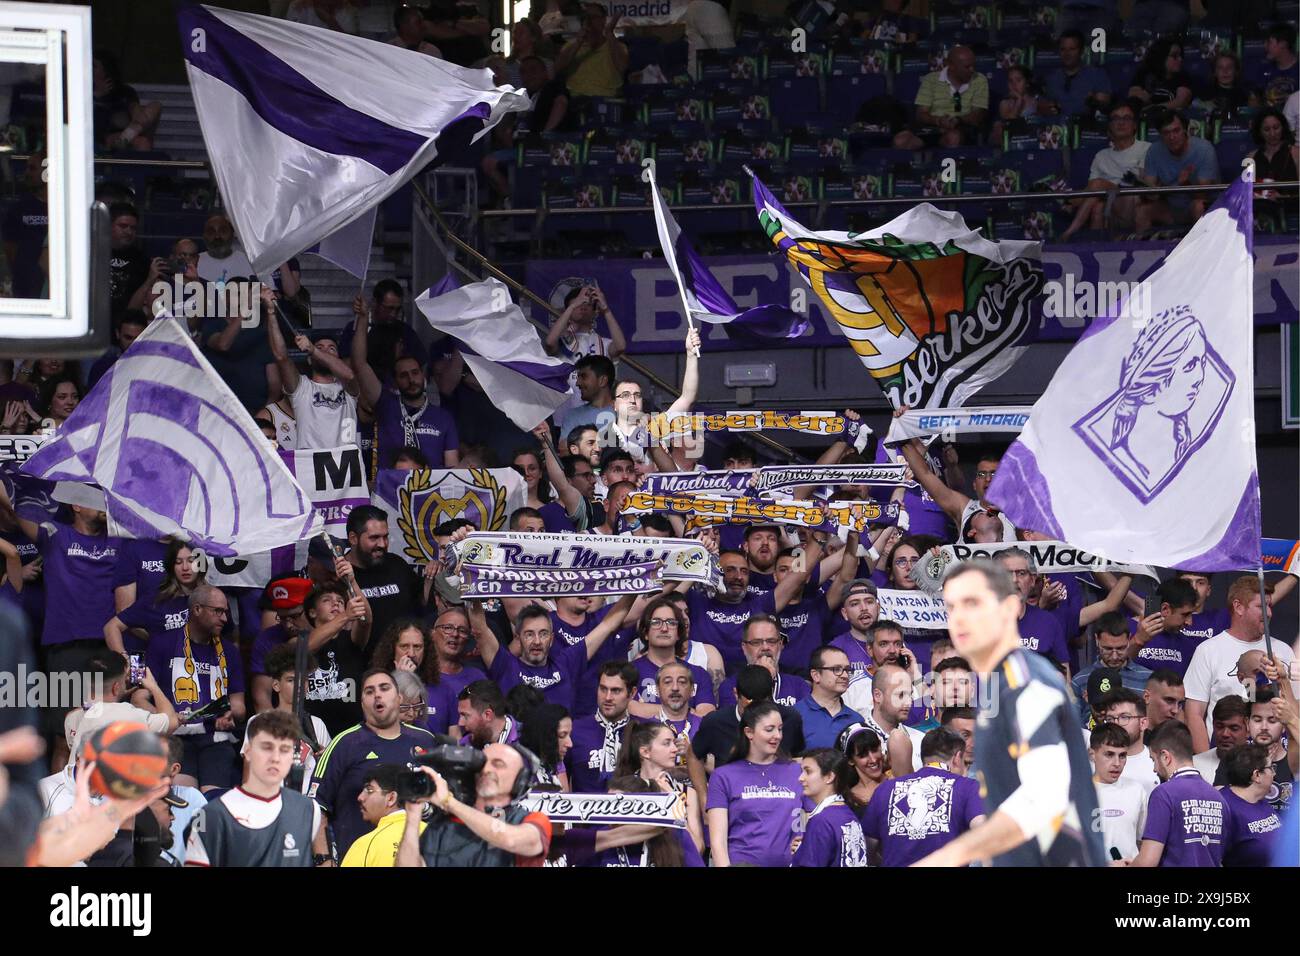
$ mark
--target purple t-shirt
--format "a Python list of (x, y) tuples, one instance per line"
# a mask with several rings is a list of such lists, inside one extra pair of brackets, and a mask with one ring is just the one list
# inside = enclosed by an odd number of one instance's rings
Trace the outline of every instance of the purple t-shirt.
[(1046, 612), (1056, 620), (1060, 627), (1070, 653), (1071, 673), (1077, 672), (1081, 664), (1080, 651), (1072, 642), (1080, 630), (1080, 613), (1084, 605), (1083, 585), (1074, 574), (1047, 575), (1047, 582), (1064, 584), (1066, 591), (1066, 595), (1063, 601), (1051, 610)]
[(543, 519), (546, 532), (553, 533), (571, 533), (575, 531), (575, 527), (561, 504), (553, 501), (545, 504), (537, 510)]
[(442, 675), (437, 685), (426, 685), (426, 701), (428, 712), (424, 725), (431, 733), (446, 735), (450, 727), (458, 723), (457, 696), (460, 689), (449, 682), (446, 675)]
[(1223, 861), (1229, 808), (1222, 795), (1193, 768), (1189, 767), (1177, 772), (1166, 782), (1157, 786), (1149, 796), (1146, 828), (1141, 836), (1143, 840), (1152, 839), (1164, 845), (1159, 867), (1218, 867)]
[(726, 671), (730, 674), (745, 664), (745, 660), (741, 647), (744, 626), (750, 617), (758, 613), (775, 614), (775, 604), (772, 592), (755, 595), (745, 595), (739, 603), (731, 604), (707, 596), (695, 587), (686, 593), (691, 623), (691, 640), (714, 645), (718, 649), (723, 659)]
[[(793, 708), (797, 703), (810, 695), (811, 691), (810, 685), (798, 676), (780, 672), (774, 684), (773, 701), (779, 705)], [(728, 677), (720, 686), (718, 693), (718, 709), (734, 708), (737, 706), (736, 691), (736, 676)]]
[[(46, 602), (44, 580), (39, 575), (35, 580), (24, 582), (21, 594), (15, 592), (6, 576), (0, 590), (11, 601), (22, 608), (35, 627), (43, 620)], [(0, 532), (0, 538), (14, 545), (19, 555), (21, 563), (25, 566), (38, 558), (40, 553), (36, 543), (29, 540), (20, 529), (8, 532)]]
[[(632, 662), (638, 673), (638, 682), (636, 690), (638, 700), (646, 703), (657, 704), (661, 702), (657, 689), (657, 675), (659, 667), (647, 657), (641, 656)], [(679, 659), (678, 663), (684, 663), (690, 669), (695, 685), (695, 690), (690, 702), (692, 708), (704, 704), (715, 705), (716, 701), (711, 678), (706, 670), (688, 662)]]
[(751, 570), (747, 589), (747, 593), (753, 596), (773, 591), (776, 585), (774, 574), (755, 571)]
[(541, 690), (547, 702), (560, 705), (572, 711), (579, 679), (587, 663), (586, 642), (570, 646), (561, 646), (557, 643), (553, 644), (546, 660), (542, 665), (531, 665), (523, 662), (502, 645), (487, 670), (487, 676), (497, 682), (504, 694), (517, 685), (524, 683)]
[[(154, 677), (177, 711), (205, 706), (225, 694), (243, 693), (245, 689), (241, 658), (238, 643), (230, 638), (222, 641), (225, 662), (224, 679), (215, 643), (202, 643), (196, 639), (191, 641), (191, 661), (187, 663), (185, 652), (185, 633), (184, 629), (164, 633), (150, 640), (146, 653), (146, 663)], [(215, 721), (207, 721), (204, 726), (208, 732), (212, 732)]]
[(1022, 646), (1052, 659), (1061, 664), (1069, 664), (1069, 652), (1060, 625), (1051, 614), (1032, 606), (1026, 606), (1024, 615), (1019, 622), (1019, 633)]
[(969, 829), (971, 821), (984, 813), (977, 779), (957, 775), (937, 767), (924, 767), (920, 771), (881, 783), (862, 812), (861, 821), (864, 835), (881, 843), (883, 867), (906, 867), (939, 849)]
[(1230, 787), (1225, 786), (1219, 789), (1228, 807), (1227, 848), (1223, 856), (1223, 867), (1267, 867), (1272, 865), (1275, 846), (1281, 831), (1281, 822), (1276, 812), (1266, 799), (1251, 804), (1233, 792)]
[(804, 803), (799, 777), (801, 772), (799, 763), (792, 761), (758, 765), (746, 760), (737, 760), (719, 767), (709, 781), (706, 810), (724, 809), (728, 811), (728, 852), (732, 866), (741, 863), (767, 867), (788, 867), (792, 859), (790, 848)]
[(40, 527), (36, 543), (43, 558), (43, 575), (46, 587), (46, 611), (41, 644), (47, 646), (82, 640), (104, 640), (104, 626), (114, 615), (113, 580), (117, 554), (122, 539), (100, 535), (82, 535), (69, 524), (49, 522)]
[[(1196, 613), (1188, 626), (1176, 632), (1160, 632), (1138, 651), (1136, 661), (1151, 670), (1164, 669), (1174, 670), (1181, 675), (1185, 675), (1196, 649), (1210, 637), (1226, 627), (1229, 622), (1227, 612), (1216, 611)], [(1136, 634), (1138, 623), (1136, 618), (1129, 618), (1128, 625), (1130, 635)], [(1221, 616), (1224, 620), (1222, 628), (1214, 629)]]
[(146, 539), (122, 539), (118, 549), (113, 581), (113, 588), (136, 584), (136, 601), (151, 601), (161, 586), (165, 577), (165, 560), (169, 545), (164, 542)]
[(586, 614), (583, 623), (576, 625), (567, 623), (555, 612), (551, 612), (550, 617), (553, 631), (557, 642), (561, 641), (565, 644), (570, 646), (583, 642), (585, 638), (604, 618), (608, 613), (611, 605), (607, 605), (596, 610)]
[(627, 724), (615, 730), (616, 745), (611, 752), (605, 749), (605, 730), (593, 715), (574, 720), (571, 734), (572, 746), (565, 757), (564, 764), (568, 774), (570, 790), (575, 793), (603, 793), (617, 766), (618, 753), (621, 748)]
[(188, 620), (189, 600), (187, 596), (179, 596), (161, 603), (156, 603), (156, 598), (151, 598), (146, 601), (136, 600), (133, 604), (119, 612), (117, 616), (128, 629), (138, 628), (146, 631), (148, 636), (144, 641), (127, 631), (124, 635), (123, 640), (127, 653), (143, 653), (148, 643), (159, 636), (183, 630)]
[(453, 713), (456, 709), (456, 702), (461, 691), (470, 684), (478, 680), (486, 679), (486, 674), (480, 669), (470, 666), (462, 666), (462, 670), (455, 674), (441, 673), (440, 678), (440, 685), (447, 688), (453, 702)]
[[(436, 405), (428, 404), (414, 422), (415, 444), (428, 461), (431, 468), (444, 468), (445, 452), (458, 450), (459, 444), (455, 421), (447, 411)], [(389, 467), (388, 457), (398, 449), (410, 444), (404, 436), (400, 398), (396, 392), (385, 390), (376, 405), (375, 412), (378, 453), (381, 468)]]
[(850, 681), (857, 679), (862, 675), (868, 673), (874, 665), (874, 660), (869, 652), (867, 644), (856, 639), (852, 633), (845, 633), (836, 637), (830, 642), (830, 646), (840, 649), (848, 656), (851, 668)]
[(792, 866), (817, 868), (864, 867), (868, 865), (865, 839), (858, 819), (851, 809), (841, 800), (816, 811), (809, 816), (803, 838), (793, 858)]
[(825, 595), (818, 589), (806, 585), (804, 592), (805, 597), (795, 604), (789, 605), (777, 614), (788, 641), (781, 655), (781, 666), (793, 671), (803, 671), (808, 668), (811, 655), (823, 642), (829, 613)]
[(289, 640), (290, 636), (278, 621), (276, 623), (260, 631), (254, 642), (250, 656), (250, 674), (266, 674), (266, 657), (275, 648)]

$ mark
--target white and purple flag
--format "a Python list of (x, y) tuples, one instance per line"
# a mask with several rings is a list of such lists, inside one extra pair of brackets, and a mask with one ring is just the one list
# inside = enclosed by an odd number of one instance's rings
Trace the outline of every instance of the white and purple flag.
[(663, 200), (651, 165), (648, 169), (657, 232), (667, 264), (676, 282), (689, 319), (706, 323), (723, 325), (729, 337), (759, 345), (763, 339), (792, 339), (803, 335), (811, 328), (807, 317), (784, 305), (769, 304), (743, 309), (735, 302), (704, 263), (683, 233)]
[(1260, 507), (1254, 438), (1252, 208), (1251, 183), (1242, 178), (1230, 186), (1155, 272), (1130, 295), (1144, 306), (1139, 310), (1112, 309), (1115, 315), (1097, 318), (1069, 353), (1034, 408), (1021, 435), (1005, 455), (988, 495), (1018, 527), (1037, 530), (1112, 560), (1217, 571), (1261, 566)]
[(208, 155), (227, 209), (254, 270), (261, 275), (361, 217), (432, 162), (441, 161), (481, 138), (507, 113), (530, 108), (528, 95), (509, 87), (496, 88), (487, 69), (472, 70), (396, 46), (297, 23), (203, 5), (178, 7), (177, 14), (188, 74)]
[(320, 531), (322, 521), (312, 502), (233, 393), (199, 351), (179, 321), (165, 315), (154, 320), (98, 382), (57, 433), (22, 465), (21, 472), (44, 480), (92, 483), (104, 489), (110, 535), (146, 539), (173, 535), (188, 540), (212, 556), (251, 554), (295, 543)]
[(546, 354), (536, 330), (511, 298), (508, 286), (491, 277), (435, 296), (432, 288), (417, 298), (416, 305), (435, 329), (454, 338), (465, 362), (494, 404), (521, 429), (529, 431), (570, 401), (569, 376), (574, 366)]

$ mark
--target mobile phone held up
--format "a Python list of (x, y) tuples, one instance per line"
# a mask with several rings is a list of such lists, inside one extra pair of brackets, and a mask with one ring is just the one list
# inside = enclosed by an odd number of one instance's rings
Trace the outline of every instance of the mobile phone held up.
[(143, 683), (145, 672), (145, 663), (143, 654), (130, 654), (128, 657), (128, 686), (133, 687), (140, 687)]
[(1162, 605), (1161, 599), (1155, 593), (1146, 597), (1144, 603), (1144, 617), (1148, 617), (1160, 613)]

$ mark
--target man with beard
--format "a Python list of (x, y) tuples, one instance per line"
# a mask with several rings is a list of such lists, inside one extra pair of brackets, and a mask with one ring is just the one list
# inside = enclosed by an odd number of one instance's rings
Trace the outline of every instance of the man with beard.
[(209, 282), (223, 282), (248, 278), (255, 273), (246, 255), (235, 239), (233, 223), (225, 216), (218, 214), (210, 217), (204, 224), (203, 235), (206, 251), (199, 255), (197, 267), (198, 277)]
[(755, 614), (775, 615), (789, 604), (795, 593), (802, 589), (809, 576), (809, 569), (821, 558), (822, 537), (815, 536), (810, 540), (804, 569), (788, 574), (771, 592), (754, 595), (748, 593), (750, 574), (748, 560), (744, 552), (727, 550), (720, 553), (719, 561), (724, 581), (724, 590), (709, 597), (696, 587), (687, 592), (689, 612), (693, 627), (692, 639), (712, 645), (718, 649), (728, 670), (733, 672), (745, 663), (745, 658), (741, 644), (746, 623)]
[[(1272, 687), (1258, 689), (1255, 701), (1251, 703), (1251, 709), (1248, 730), (1251, 743), (1268, 748), (1268, 759), (1274, 770), (1273, 788), (1265, 797), (1279, 815), (1283, 814), (1291, 803), (1300, 748), (1295, 744), (1294, 727), (1290, 728), (1291, 747), (1284, 740), (1284, 725), (1279, 718), (1276, 707), (1281, 696)], [(1292, 706), (1287, 713), (1294, 714), (1296, 710)]]
[(280, 327), (280, 322), (273, 310), (273, 291), (264, 287), (262, 297), (267, 309), (267, 338), (279, 372), (284, 393), (290, 399), (296, 424), (298, 448), (324, 449), (357, 444), (357, 399), (360, 389), (357, 375), (349, 364), (340, 358), (336, 339), (322, 336), (315, 340), (302, 333), (295, 334), (295, 347), (307, 354), (309, 374), (303, 377), (288, 352)]
[(396, 618), (417, 616), (423, 604), (423, 583), (409, 564), (389, 551), (388, 515), (384, 510), (369, 505), (354, 507), (349, 514), (346, 526), (349, 548), (346, 558), (354, 570), (356, 584), (367, 599), (374, 616), (370, 629), (370, 643), (366, 645), (367, 657), (373, 650), (373, 644)]
[(413, 745), (428, 749), (440, 741), (427, 730), (400, 722), (399, 697), (395, 681), (389, 672), (376, 669), (364, 673), (359, 683), (363, 721), (339, 733), (319, 757), (308, 793), (320, 806), (332, 830), (335, 852), (331, 854), (324, 827), (314, 843), (317, 865), (330, 865), (345, 855), (355, 839), (368, 829), (362, 817), (358, 797), (371, 770), (378, 764), (408, 762)]
[[(785, 638), (778, 620), (771, 615), (756, 614), (747, 621), (741, 643), (747, 664), (759, 664), (767, 668), (773, 676), (773, 701), (779, 705), (796, 708), (799, 703), (810, 695), (812, 689), (806, 681), (795, 675), (784, 673), (779, 669), (785, 643)], [(725, 709), (736, 705), (736, 679), (734, 675), (723, 682), (718, 691), (719, 707)]]
[(354, 340), (364, 318), (367, 329), (366, 344), (369, 363), (381, 381), (389, 385), (394, 378), (394, 366), (397, 359), (404, 356), (413, 358), (423, 367), (427, 364), (429, 356), (414, 327), (404, 321), (405, 293), (401, 284), (393, 279), (383, 279), (376, 283), (369, 304), (359, 294), (354, 300), (352, 306), (355, 319), (343, 327), (339, 334), (340, 355), (348, 359), (356, 346)]
[(599, 463), (601, 447), (598, 436), (598, 429), (592, 424), (583, 424), (573, 428), (563, 438), (568, 454), (586, 459), (594, 469)]
[(617, 601), (598, 625), (585, 635), (581, 643), (557, 648), (554, 644), (554, 635), (549, 612), (539, 604), (528, 605), (518, 612), (514, 624), (514, 635), (521, 648), (518, 657), (502, 644), (488, 625), (481, 601), (469, 601), (469, 620), (489, 677), (497, 682), (504, 693), (521, 683), (540, 689), (549, 703), (559, 704), (572, 712), (580, 676), (607, 638), (618, 630), (635, 600), (635, 595), (627, 595)]
[(633, 690), (637, 684), (637, 672), (629, 662), (614, 660), (601, 665), (598, 679), (596, 714), (573, 720), (572, 733), (572, 746), (564, 758), (570, 786), (574, 793), (603, 793), (617, 766), (625, 731), (629, 720), (628, 706)]
[(697, 733), (703, 718), (691, 711), (691, 701), (695, 691), (695, 678), (691, 667), (683, 661), (676, 660), (660, 667), (656, 679), (656, 689), (660, 704), (659, 714), (652, 718), (637, 718), (643, 721), (647, 720), (660, 722), (668, 726), (676, 733), (679, 752), (677, 764), (684, 765), (691, 741)]
[[(880, 615), (876, 584), (867, 579), (857, 579), (850, 582), (842, 589), (843, 601), (840, 614), (850, 625), (850, 631), (840, 635), (830, 642), (831, 646), (838, 647), (848, 655), (852, 669), (851, 681), (870, 676), (869, 670), (876, 664), (868, 646), (872, 643), (871, 631)], [(850, 543), (854, 543), (855, 537), (850, 534)]]
[(878, 620), (871, 627), (867, 650), (870, 656), (870, 663), (865, 670), (852, 674), (844, 697), (846, 705), (866, 714), (874, 704), (874, 676), (884, 666), (897, 666), (906, 671), (913, 684), (913, 702), (918, 720), (923, 718), (924, 710), (921, 701), (917, 699), (923, 684), (923, 676), (915, 654), (908, 653), (902, 626), (890, 620)]
[(400, 448), (417, 448), (434, 467), (455, 468), (459, 463), (459, 439), (454, 419), (447, 411), (431, 401), (423, 366), (418, 358), (407, 355), (399, 357), (391, 364), (395, 390), (386, 390), (376, 370), (370, 365), (368, 348), (369, 314), (359, 311), (351, 347), (350, 363), (358, 378), (362, 405), (371, 410), (375, 423), (375, 454), (382, 467), (386, 467), (393, 453)]
[(127, 314), (138, 310), (145, 305), (152, 282), (157, 277), (151, 269), (151, 261), (137, 240), (139, 218), (137, 210), (131, 203), (113, 203), (110, 207), (110, 245), (109, 278), (112, 321), (117, 324)]
[(775, 573), (780, 545), (780, 529), (774, 525), (752, 524), (745, 528), (743, 551), (747, 559), (750, 575), (747, 590), (751, 595), (771, 591), (775, 588)]
[(1079, 705), (1080, 724), (1086, 727), (1091, 710), (1084, 698), (1089, 678), (1093, 672), (1100, 668), (1111, 668), (1120, 672), (1122, 685), (1138, 693), (1142, 693), (1153, 673), (1148, 668), (1136, 663), (1130, 658), (1129, 649), (1132, 641), (1122, 613), (1117, 611), (1104, 614), (1094, 625), (1093, 633), (1097, 654), (1096, 661), (1077, 672), (1071, 679), (1071, 685)]
[(558, 423), (561, 435), (567, 435), (579, 425), (592, 424), (599, 429), (614, 419), (612, 387), (616, 377), (614, 364), (607, 357), (600, 355), (586, 355), (575, 364), (576, 386), (583, 403), (569, 408)]

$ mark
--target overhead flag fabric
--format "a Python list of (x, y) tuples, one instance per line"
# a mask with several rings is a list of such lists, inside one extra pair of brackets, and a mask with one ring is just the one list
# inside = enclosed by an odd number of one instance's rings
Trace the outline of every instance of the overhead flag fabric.
[(284, 20), (201, 5), (177, 7), (183, 53), (207, 152), (228, 211), (254, 271), (262, 275), (362, 216), (432, 162), (446, 159), (482, 137), (509, 112), (530, 109), (529, 96), (510, 87), (495, 87), (489, 69), (472, 70), (396, 46)]
[(249, 554), (295, 543), (320, 531), (322, 519), (277, 452), (272, 450), (249, 414), (199, 351), (179, 320), (166, 316), (155, 319), (99, 381), (55, 435), (22, 465), (23, 473), (47, 480), (92, 483), (104, 489), (110, 535), (154, 540), (171, 534), (187, 540), (214, 556)]
[(750, 340), (798, 338), (811, 328), (807, 317), (784, 305), (769, 304), (743, 309), (732, 299), (698, 255), (679, 227), (664, 201), (654, 177), (654, 169), (651, 165), (648, 169), (657, 232), (667, 264), (677, 284), (681, 298), (689, 318), (707, 323), (724, 325), (729, 336)]
[(569, 379), (573, 366), (547, 354), (535, 329), (511, 298), (509, 288), (497, 279), (492, 278), (463, 286), (435, 297), (430, 289), (416, 299), (416, 305), (435, 329), (456, 339), (462, 356), (491, 401), (522, 430), (530, 431), (570, 400)]
[(1032, 303), (1043, 284), (1040, 243), (1028, 241), (990, 241), (968, 227), (960, 215), (923, 202), (882, 226), (862, 233), (810, 231), (795, 220), (756, 176), (752, 176), (755, 203), (762, 228), (824, 303), (868, 371), (894, 407), (933, 408), (962, 405), (980, 389), (1009, 370), (1022, 353), (1033, 329)]
[(1259, 489), (1254, 441), (1252, 219), (1251, 183), (1242, 178), (1229, 188), (1134, 295), (1150, 305), (1150, 314), (1131, 319), (1112, 316), (1096, 320), (1060, 366), (1020, 436), (1004, 456), (988, 495), (1017, 526), (1039, 531), (1113, 560), (1212, 571), (1261, 566)]

